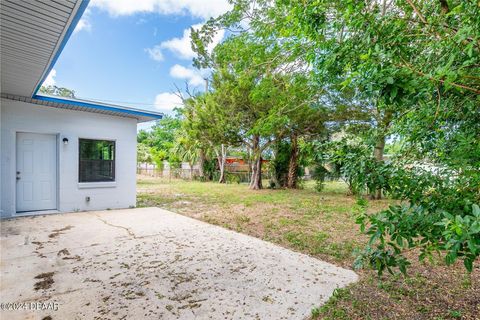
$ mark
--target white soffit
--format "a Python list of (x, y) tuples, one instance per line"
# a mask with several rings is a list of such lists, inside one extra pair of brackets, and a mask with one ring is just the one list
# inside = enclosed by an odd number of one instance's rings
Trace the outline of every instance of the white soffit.
[(36, 95), (33, 97), (25, 97), (2, 93), (1, 96), (5, 101), (9, 100), (20, 101), (37, 105), (62, 109), (81, 111), (102, 114), (112, 116), (124, 117), (137, 119), (138, 123), (156, 120), (163, 118), (163, 114), (159, 112), (144, 110), (99, 102), (95, 101), (83, 100), (55, 96), (41, 95)]
[(89, 1), (86, 0), (0, 0), (0, 29), (1, 93), (30, 97), (34, 95), (50, 70), (74, 28)]

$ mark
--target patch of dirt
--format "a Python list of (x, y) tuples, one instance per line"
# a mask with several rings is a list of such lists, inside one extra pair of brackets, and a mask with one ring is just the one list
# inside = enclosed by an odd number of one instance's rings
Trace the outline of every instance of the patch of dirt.
[(42, 242), (36, 241), (32, 241), (31, 243), (36, 245), (37, 246), (36, 249), (37, 250), (43, 249), (44, 248), (44, 244)]
[(451, 266), (446, 266), (443, 262), (427, 263), (422, 263), (418, 261), (414, 253), (408, 253), (409, 259), (412, 263), (408, 270), (408, 277), (386, 274), (380, 277), (373, 270), (363, 270), (357, 271), (360, 276), (360, 280), (340, 293), (335, 299), (331, 299), (318, 319), (335, 319), (335, 315), (340, 314), (344, 316), (340, 319), (415, 319), (421, 320), (440, 319), (453, 319), (476, 320), (480, 319), (480, 268), (476, 267), (470, 275), (467, 274), (461, 261)]
[(80, 261), (83, 259), (78, 255), (74, 255), (76, 256), (67, 256), (62, 258), (62, 260), (73, 260)]
[(38, 275), (33, 278), (36, 279), (41, 279), (41, 281), (36, 282), (34, 285), (34, 290), (39, 291), (37, 290), (43, 289), (43, 290), (51, 288), (52, 284), (54, 283), (53, 276), (55, 272), (49, 272), (47, 273), (43, 273)]
[(42, 253), (38, 251), (44, 248), (44, 242), (36, 241), (32, 241), (31, 243), (35, 245), (37, 246), (33, 252), (33, 253), (37, 254), (38, 257), (43, 258), (48, 258)]
[(69, 225), (62, 228), (58, 229), (56, 229), (52, 230), (52, 233), (47, 236), (52, 239), (55, 238), (64, 233), (64, 231), (67, 231), (73, 228), (73, 226)]
[(65, 255), (66, 256), (70, 255), (70, 251), (69, 253), (68, 249), (65, 248), (61, 250), (59, 252), (58, 250), (57, 256)]
[(79, 255), (71, 256), (70, 251), (69, 253), (68, 249), (64, 248), (65, 249), (60, 250), (57, 254), (59, 257), (63, 255), (64, 257), (63, 256), (62, 260), (72, 260), (81, 261), (82, 259)]

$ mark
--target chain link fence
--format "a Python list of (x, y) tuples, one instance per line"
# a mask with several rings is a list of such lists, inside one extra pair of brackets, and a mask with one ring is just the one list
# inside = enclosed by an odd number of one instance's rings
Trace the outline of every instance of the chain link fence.
[[(145, 176), (160, 178), (171, 179), (196, 180), (203, 180), (200, 176), (200, 170), (196, 168), (191, 169), (189, 168), (159, 168), (154, 165), (148, 164), (149, 165), (142, 164), (137, 165), (137, 174)], [(226, 166), (225, 172), (225, 176), (227, 183), (250, 183), (251, 177), (251, 172), (248, 171), (248, 165), (242, 166), (241, 171), (234, 171), (235, 169), (239, 170), (239, 166)], [(212, 181), (218, 181), (220, 177), (220, 171), (216, 170), (213, 174)], [(266, 171), (262, 173), (262, 179), (270, 179), (270, 173)]]

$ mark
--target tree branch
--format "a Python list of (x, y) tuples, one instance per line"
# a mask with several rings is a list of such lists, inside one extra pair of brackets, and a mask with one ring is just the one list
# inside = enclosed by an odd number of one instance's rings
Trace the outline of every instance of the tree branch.
[[(441, 79), (435, 79), (434, 77), (426, 75), (426, 74), (421, 71), (417, 70), (416, 70), (405, 61), (402, 59), (404, 63), (397, 66), (404, 67), (416, 73), (433, 81), (437, 81), (443, 84), (445, 84), (445, 80)], [(461, 88), (472, 92), (476, 94), (480, 94), (480, 89), (478, 89), (461, 84), (456, 83), (452, 82), (450, 82), (446, 84), (448, 84), (458, 88)]]
[(421, 13), (419, 10), (414, 4), (412, 0), (406, 0), (407, 2), (412, 8), (418, 16), (423, 23), (426, 24), (427, 24), (427, 20), (425, 18)]

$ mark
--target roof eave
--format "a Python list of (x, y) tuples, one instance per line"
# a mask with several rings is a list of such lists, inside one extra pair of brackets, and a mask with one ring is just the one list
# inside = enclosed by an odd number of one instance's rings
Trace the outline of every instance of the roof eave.
[(0, 98), (9, 100), (18, 101), (34, 104), (41, 106), (76, 111), (96, 113), (115, 117), (124, 117), (136, 119), (138, 124), (139, 123), (162, 119), (164, 115), (163, 113), (152, 111), (147, 111), (123, 106), (100, 103), (93, 101), (81, 100), (59, 97), (40, 95), (36, 95), (32, 97), (28, 97), (2, 93)]
[(160, 112), (148, 111), (127, 107), (116, 105), (99, 103), (94, 101), (83, 100), (66, 98), (62, 98), (50, 96), (42, 95), (34, 95), (31, 99), (53, 103), (64, 104), (74, 106), (83, 107), (89, 109), (93, 111), (98, 110), (115, 112), (123, 114), (132, 118), (136, 118), (138, 123), (162, 119), (164, 115)]
[(75, 13), (68, 26), (61, 40), (52, 56), (42, 75), (31, 94), (32, 98), (37, 94), (40, 88), (45, 80), (48, 76), (59, 57), (70, 37), (73, 33), (76, 27), (87, 7), (90, 1), (91, 0), (80, 0), (80, 2)]

